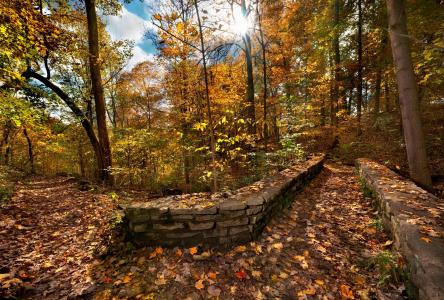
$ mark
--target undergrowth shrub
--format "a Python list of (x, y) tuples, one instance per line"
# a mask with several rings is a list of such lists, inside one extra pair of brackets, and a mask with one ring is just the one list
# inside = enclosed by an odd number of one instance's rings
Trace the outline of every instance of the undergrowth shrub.
[(378, 286), (382, 287), (392, 283), (395, 284), (399, 284), (400, 282), (404, 282), (407, 278), (407, 274), (404, 261), (402, 257), (397, 253), (386, 250), (380, 252), (374, 256), (369, 259), (368, 268), (376, 268), (378, 272)]

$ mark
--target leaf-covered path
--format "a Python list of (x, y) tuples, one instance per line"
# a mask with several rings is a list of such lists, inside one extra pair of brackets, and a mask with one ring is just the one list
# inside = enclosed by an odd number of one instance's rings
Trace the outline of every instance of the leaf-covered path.
[(223, 299), (367, 299), (384, 297), (377, 287), (378, 275), (376, 268), (369, 264), (373, 256), (388, 247), (387, 237), (377, 227), (376, 216), (371, 206), (371, 200), (362, 196), (358, 180), (352, 167), (328, 163), (322, 172), (298, 194), (291, 207), (269, 224), (259, 240), (227, 251), (200, 248), (180, 249), (145, 248), (134, 250), (128, 249), (101, 259), (94, 255), (102, 244), (100, 240), (104, 235), (112, 206), (110, 199), (75, 190), (75, 186), (59, 181), (22, 185), (9, 207), (1, 211), (2, 222), (1, 227), (2, 251), (0, 263), (8, 268), (0, 273), (15, 272), (15, 276), (34, 288), (26, 294), (31, 298), (60, 298), (82, 294), (86, 298), (107, 299), (115, 298), (158, 299), (201, 299), (215, 297)]
[(0, 273), (3, 277), (0, 283), (0, 297), (10, 295), (12, 289), (20, 297), (27, 296), (34, 299), (58, 299), (68, 296), (74, 297), (86, 293), (94, 286), (89, 275), (88, 271), (97, 253), (103, 250), (103, 235), (108, 229), (108, 217), (115, 206), (107, 197), (80, 191), (76, 183), (65, 178), (45, 179), (47, 178), (32, 178), (29, 183), (19, 183), (14, 197), (6, 207), (0, 209)]

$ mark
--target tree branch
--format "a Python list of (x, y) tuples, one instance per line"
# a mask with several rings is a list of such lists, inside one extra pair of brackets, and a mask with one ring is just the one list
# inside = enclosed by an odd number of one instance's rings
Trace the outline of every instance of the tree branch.
[(196, 50), (200, 52), (202, 52), (201, 49), (190, 43), (174, 34), (167, 30), (161, 26), (160, 26), (153, 21), (151, 23), (159, 29), (166, 33), (172, 37), (191, 47)]
[(78, 107), (66, 93), (48, 79), (45, 77), (33, 71), (29, 68), (24, 72), (23, 71), (22, 76), (26, 78), (26, 79), (33, 78), (39, 81), (54, 92), (55, 93), (63, 100), (76, 116), (82, 119), (86, 117), (82, 110)]

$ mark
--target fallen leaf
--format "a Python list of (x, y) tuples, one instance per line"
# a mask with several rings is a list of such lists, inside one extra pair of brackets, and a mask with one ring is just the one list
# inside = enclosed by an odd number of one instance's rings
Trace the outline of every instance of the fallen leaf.
[(230, 287), (230, 292), (231, 294), (235, 294), (237, 290), (237, 286), (233, 286), (235, 285), (231, 286)]
[(385, 247), (389, 246), (393, 244), (393, 241), (392, 240), (388, 240), (381, 246)]
[(298, 297), (303, 297), (307, 295), (314, 295), (316, 294), (316, 290), (312, 287), (309, 288), (304, 290), (303, 290), (297, 293)]
[(275, 249), (280, 250), (283, 248), (283, 244), (281, 243), (275, 243), (271, 246)]
[(262, 274), (262, 272), (254, 270), (252, 272), (252, 276), (256, 278), (260, 278)]
[(208, 278), (215, 280), (217, 276), (218, 275), (214, 272), (208, 272), (207, 277), (208, 275)]
[(364, 277), (359, 275), (358, 274), (355, 278), (355, 282), (360, 285), (364, 285), (366, 281)]
[(431, 243), (432, 242), (431, 239), (430, 239), (426, 237), (421, 237), (421, 240), (427, 243)]
[(123, 283), (126, 284), (130, 282), (131, 282), (133, 274), (131, 272), (126, 275), (125, 276), (122, 280)]
[(352, 291), (348, 285), (342, 284), (340, 287), (340, 289), (341, 295), (343, 299), (355, 299)]
[(111, 278), (107, 276), (105, 276), (102, 281), (105, 283), (112, 283), (113, 282), (112, 278)]
[(206, 252), (203, 252), (199, 255), (193, 255), (193, 259), (196, 260), (204, 260), (210, 257), (211, 255), (212, 254), (208, 251), (204, 251)]
[(315, 282), (316, 284), (320, 286), (324, 286), (325, 284), (325, 282), (324, 281), (320, 279), (316, 279)]
[(234, 250), (236, 251), (234, 252), (241, 253), (246, 251), (246, 246), (242, 245), (239, 246), (237, 246)]
[(13, 274), (7, 273), (3, 273), (5, 274), (0, 274), (0, 282), (1, 282), (13, 276), (11, 275)]
[(327, 252), (326, 248), (322, 247), (324, 246), (318, 245), (317, 245), (316, 249), (322, 253), (325, 254)]
[(297, 261), (298, 261), (298, 262), (302, 268), (303, 269), (308, 269), (309, 266), (308, 265), (307, 261), (306, 261), (304, 256), (296, 255), (292, 257)]
[(18, 278), (14, 278), (7, 280), (3, 282), (2, 287), (2, 288), (6, 289), (14, 285), (17, 285), (23, 283), (21, 282), (23, 281)]
[(198, 280), (195, 284), (195, 288), (199, 290), (203, 289), (204, 287), (203, 280), (201, 279), (202, 280)]
[(366, 228), (365, 231), (366, 233), (371, 234), (375, 234), (376, 233), (376, 229), (372, 227), (368, 227), (370, 228)]
[(235, 272), (236, 277), (241, 280), (245, 279), (247, 275), (244, 269), (242, 268), (237, 272)]

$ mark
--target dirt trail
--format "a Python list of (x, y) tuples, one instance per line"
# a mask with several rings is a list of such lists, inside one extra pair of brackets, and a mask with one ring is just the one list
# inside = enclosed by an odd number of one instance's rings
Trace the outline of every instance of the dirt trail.
[[(16, 192), (10, 203), (0, 210), (0, 274), (10, 274), (14, 281), (10, 284), (19, 296), (27, 296), (37, 299), (59, 299), (65, 296), (74, 297), (85, 293), (92, 285), (88, 270), (93, 260), (94, 254), (101, 246), (101, 236), (107, 226), (106, 222), (113, 206), (109, 200), (105, 197), (86, 192), (79, 191), (77, 184), (65, 178), (58, 178), (50, 179), (35, 177), (28, 183), (19, 183), (16, 187)], [(0, 296), (7, 296), (10, 291), (4, 287), (4, 279), (3, 286), (0, 290)]]
[[(19, 186), (19, 190), (9, 206), (0, 211), (2, 221), (0, 229), (1, 247), (0, 263), (7, 266), (0, 273), (24, 270), (33, 279), (21, 278), (33, 285), (28, 297), (37, 299), (48, 298), (61, 298), (83, 294), (83, 298), (109, 299), (114, 298), (159, 299), (202, 299), (218, 296), (222, 299), (369, 299), (382, 297), (382, 291), (377, 288), (378, 274), (374, 267), (369, 265), (370, 257), (384, 249), (387, 238), (384, 233), (374, 227), (376, 215), (371, 206), (371, 200), (363, 197), (353, 168), (328, 162), (323, 171), (298, 194), (291, 207), (269, 224), (258, 241), (237, 247), (229, 251), (206, 250), (199, 247), (195, 249), (167, 249), (157, 248), (130, 249), (102, 259), (94, 259), (93, 252), (105, 230), (109, 230), (104, 221), (114, 206), (106, 198), (79, 191), (74, 185), (59, 180), (37, 182)], [(394, 292), (387, 299), (398, 299)]]

